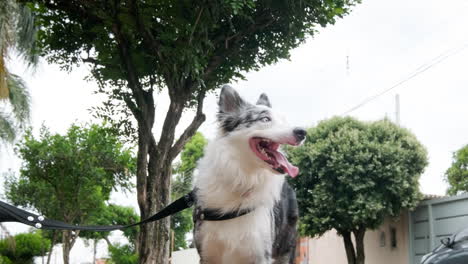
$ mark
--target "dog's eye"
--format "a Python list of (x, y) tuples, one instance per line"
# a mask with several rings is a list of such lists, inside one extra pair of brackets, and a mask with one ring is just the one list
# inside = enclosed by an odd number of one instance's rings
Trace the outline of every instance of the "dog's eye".
[(264, 117), (260, 119), (260, 121), (266, 123), (271, 121), (271, 118), (269, 117)]

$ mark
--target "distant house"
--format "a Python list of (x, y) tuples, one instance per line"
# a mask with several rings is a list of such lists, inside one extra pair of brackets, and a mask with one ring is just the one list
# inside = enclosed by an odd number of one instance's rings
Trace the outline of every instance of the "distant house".
[[(408, 212), (404, 212), (401, 216), (395, 219), (388, 218), (378, 229), (371, 231), (367, 231), (364, 239), (366, 259), (366, 263), (371, 264), (401, 264), (408, 263), (409, 255), (408, 250), (409, 246), (408, 241), (409, 233), (408, 224)], [(309, 238), (307, 242), (308, 248), (308, 255), (306, 259), (301, 262), (296, 262), (296, 264), (346, 264), (347, 260), (343, 241), (342, 237), (338, 236), (335, 230), (326, 233), (322, 236), (318, 238)]]
[(95, 262), (95, 264), (104, 264), (108, 263), (108, 259), (96, 259)]
[[(468, 226), (468, 194), (449, 197), (426, 197), (415, 210), (410, 212), (406, 211), (395, 219), (388, 218), (378, 229), (366, 232), (364, 243), (367, 264), (419, 264), (422, 257), (439, 244), (440, 240), (451, 235), (461, 229)], [(335, 231), (330, 231), (318, 238), (309, 238), (301, 240), (297, 255), (296, 264), (347, 264), (346, 255), (342, 238), (337, 235)]]

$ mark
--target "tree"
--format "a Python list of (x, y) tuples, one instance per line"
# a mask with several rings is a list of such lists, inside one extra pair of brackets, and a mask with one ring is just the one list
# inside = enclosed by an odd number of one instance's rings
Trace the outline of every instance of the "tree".
[(451, 195), (455, 195), (464, 192), (468, 192), (468, 144), (457, 151), (453, 155), (453, 159), (451, 167), (446, 171), (445, 176), (446, 180), (449, 184), (449, 188), (446, 192)]
[[(350, 118), (336, 117), (322, 122), (310, 129), (304, 146), (288, 151), (293, 162), (301, 168), (300, 175), (290, 182), (296, 189), (299, 207), (301, 212), (301, 233), (312, 236), (320, 235), (334, 228), (343, 238), (348, 264), (365, 264), (364, 243), (365, 230), (378, 228), (387, 216), (397, 217), (403, 209), (410, 209), (416, 206), (421, 197), (418, 180), (427, 163), (427, 152), (411, 132), (394, 124), (387, 120), (366, 123)], [(351, 234), (354, 234), (355, 242), (354, 246)]]
[[(192, 186), (193, 174), (199, 160), (204, 154), (204, 148), (208, 142), (201, 133), (197, 132), (184, 147), (184, 148), (181, 154), (181, 161), (174, 166), (174, 173), (176, 176), (172, 188), (172, 200), (178, 199), (192, 190)], [(171, 227), (174, 231), (174, 249), (183, 249), (188, 247), (185, 237), (188, 232), (193, 229), (192, 211), (188, 210), (185, 210), (172, 216), (171, 221)]]
[(37, 256), (43, 256), (51, 243), (50, 240), (43, 238), (40, 231), (37, 231), (33, 233), (24, 233), (18, 234), (12, 237), (0, 240), (0, 258), (0, 263), (5, 264), (9, 263), (22, 264), (34, 264), (33, 258)]
[(19, 4), (14, 0), (5, 0), (0, 7), (0, 141), (11, 142), (15, 139), (18, 132), (22, 129), (29, 119), (30, 113), (30, 105), (29, 94), (26, 86), (22, 79), (17, 75), (11, 73), (7, 66), (8, 60), (14, 50), (32, 69), (38, 63), (38, 56), (35, 45), (36, 33), (36, 29), (32, 15), (29, 9)]
[[(135, 223), (139, 221), (139, 216), (137, 215), (132, 207), (127, 207), (113, 204), (109, 204), (104, 206), (102, 211), (99, 212), (99, 214), (93, 215), (89, 220), (89, 224), (94, 225), (127, 225), (131, 223)], [(118, 248), (118, 246), (112, 244), (109, 239), (110, 232), (103, 232), (81, 231), (79, 235), (83, 238), (93, 241), (94, 250), (93, 259), (94, 264), (96, 257), (97, 242), (103, 238), (106, 242), (109, 248)], [(129, 241), (131, 248), (135, 249), (137, 241), (137, 234), (138, 228), (134, 227), (132, 228), (127, 228), (122, 230), (124, 235)], [(136, 252), (131, 252), (134, 254)]]
[(125, 244), (127, 245), (114, 245), (110, 247), (109, 248), (109, 253), (111, 258), (110, 263), (113, 264), (134, 264), (138, 263), (138, 256), (135, 252), (135, 248), (134, 245), (130, 244)]
[[(60, 64), (66, 70), (71, 70), (76, 64), (87, 63), (93, 66), (92, 77), (99, 85), (99, 91), (108, 94), (109, 101), (99, 108), (96, 115), (113, 121), (113, 114), (120, 114), (116, 124), (126, 133), (135, 133), (138, 142), (137, 181), (138, 200), (141, 218), (146, 218), (169, 204), (172, 163), (188, 140), (205, 120), (203, 112), (203, 101), (205, 94), (234, 79), (243, 78), (243, 73), (289, 57), (289, 51), (305, 41), (307, 37), (313, 35), (317, 26), (326, 26), (349, 12), (349, 8), (360, 0), (298, 1), (263, 0), (177, 1), (144, 0), (90, 1), (50, 0), (20, 0), (31, 6), (41, 28), (39, 35), (40, 49), (49, 62)], [(170, 228), (169, 218), (142, 226), (139, 238), (139, 251), (140, 263), (167, 263), (169, 254)], [(152, 130), (155, 122), (156, 97), (163, 89), (167, 90), (170, 101), (159, 138), (155, 137)], [(175, 131), (183, 112), (189, 108), (197, 109), (191, 124), (176, 138)]]
[[(75, 224), (84, 224), (95, 215), (99, 215), (104, 209), (104, 202), (108, 200), (112, 189), (121, 186), (128, 189), (131, 185), (130, 177), (134, 171), (135, 163), (131, 152), (123, 147), (119, 141), (114, 130), (104, 126), (92, 125), (85, 127), (80, 127), (72, 125), (66, 135), (52, 134), (43, 126), (38, 139), (33, 136), (31, 131), (27, 131), (23, 140), (19, 145), (17, 151), (23, 162), (19, 179), (8, 178), (5, 187), (7, 199), (14, 204), (37, 210), (41, 214), (51, 218)], [(63, 253), (64, 263), (69, 263), (69, 253), (79, 232), (74, 235), (70, 229), (62, 232)], [(52, 244), (57, 243), (53, 239)]]

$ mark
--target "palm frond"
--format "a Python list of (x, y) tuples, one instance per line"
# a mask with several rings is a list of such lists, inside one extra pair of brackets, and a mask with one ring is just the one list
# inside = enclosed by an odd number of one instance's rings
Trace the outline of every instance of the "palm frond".
[(15, 42), (15, 46), (20, 55), (25, 62), (27, 62), (28, 66), (33, 69), (37, 66), (39, 59), (39, 55), (38, 50), (36, 46), (37, 32), (38, 31), (34, 21), (34, 17), (30, 9), (24, 5), (22, 6), (18, 6), (18, 13), (16, 21), (17, 37)]
[(25, 83), (20, 76), (7, 72), (7, 84), (9, 88), (9, 101), (12, 108), (12, 112), (15, 118), (19, 123), (20, 127), (21, 126), (28, 122), (30, 118), (30, 96), (27, 87)]
[(14, 42), (14, 15), (17, 9), (17, 5), (14, 1), (10, 0), (5, 0), (0, 7), (0, 99), (7, 99), (9, 94), (8, 89), (6, 77), (7, 73), (6, 65), (6, 61), (8, 57), (8, 52)]
[(8, 115), (3, 112), (0, 111), (0, 141), (9, 142), (13, 142), (16, 136), (17, 132), (15, 128), (14, 123)]
[(0, 100), (4, 100), (8, 99), (9, 95), (9, 89), (7, 83), (7, 71), (3, 55), (0, 49)]
[(0, 7), (0, 52), (5, 53), (2, 55), (5, 55), (8, 49), (13, 45), (15, 37), (14, 38), (15, 30), (15, 15), (17, 14), (18, 4), (13, 0), (8, 0), (4, 1)]

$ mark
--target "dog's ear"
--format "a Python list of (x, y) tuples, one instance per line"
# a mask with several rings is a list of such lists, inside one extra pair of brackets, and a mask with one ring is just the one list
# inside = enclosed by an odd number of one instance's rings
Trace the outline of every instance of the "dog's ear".
[(264, 93), (262, 93), (259, 98), (257, 102), (255, 103), (258, 105), (263, 105), (271, 108), (272, 107), (267, 95)]
[(236, 112), (246, 105), (246, 103), (240, 96), (232, 87), (228, 85), (224, 85), (221, 90), (221, 92), (219, 98), (219, 112), (223, 113), (227, 113)]

